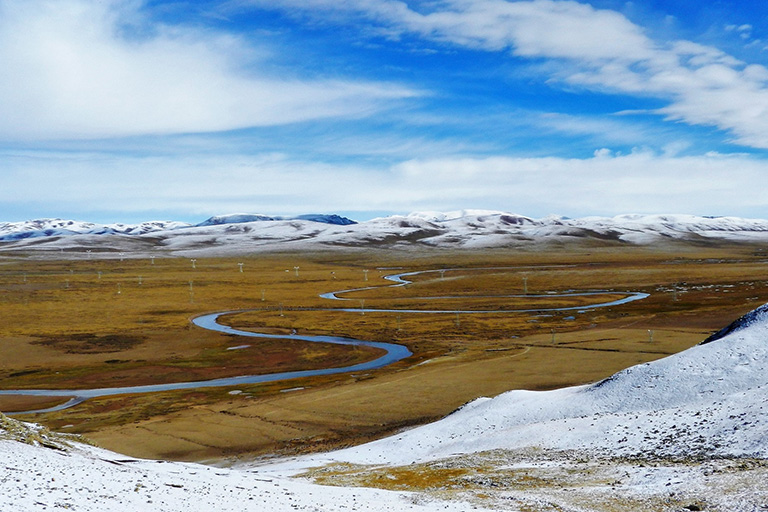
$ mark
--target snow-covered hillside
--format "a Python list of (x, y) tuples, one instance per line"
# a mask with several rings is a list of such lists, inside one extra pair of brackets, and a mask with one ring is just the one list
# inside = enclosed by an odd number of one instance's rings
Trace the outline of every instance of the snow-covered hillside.
[(339, 225), (355, 224), (355, 221), (336, 215), (308, 214), (295, 217), (273, 216), (258, 214), (228, 214), (230, 215), (215, 216), (195, 225), (186, 222), (170, 221), (149, 221), (138, 224), (100, 224), (73, 220), (53, 219), (40, 219), (18, 222), (12, 222), (0, 223), (0, 241), (12, 241), (30, 238), (53, 237), (61, 237), (86, 234), (93, 235), (143, 235), (164, 231), (173, 231), (186, 228), (258, 222), (303, 221)]
[[(597, 384), (544, 392), (512, 391), (491, 399), (480, 398), (442, 420), (373, 443), (326, 454), (227, 469), (184, 464), (134, 460), (86, 446), (62, 449), (60, 440), (38, 435), (36, 428), (24, 436), (14, 422), (4, 421), (5, 437), (26, 438), (37, 444), (32, 446), (13, 440), (0, 441), (0, 454), (5, 468), (0, 510), (51, 510), (67, 508), (83, 511), (137, 509), (165, 511), (228, 510), (316, 511), (377, 510), (668, 510), (763, 511), (768, 497), (768, 305), (761, 307), (703, 343), (671, 357), (627, 369)], [(417, 490), (416, 494), (369, 489), (364, 486)], [(318, 486), (312, 479), (335, 487)]]
[(403, 464), (428, 461), (456, 454), (501, 449), (509, 450), (535, 447), (556, 450), (580, 450), (626, 457), (662, 456), (681, 457), (751, 457), (768, 459), (768, 305), (764, 305), (703, 343), (673, 356), (626, 369), (603, 381), (590, 385), (543, 392), (512, 391), (492, 399), (480, 398), (443, 420), (384, 440), (333, 454), (331, 460), (368, 464)]
[(285, 217), (256, 214), (234, 214), (212, 217), (196, 225), (177, 222), (158, 221), (132, 225), (117, 224), (107, 225), (52, 219), (0, 224), (0, 250), (28, 249), (76, 251), (101, 245), (110, 250), (132, 252), (151, 248), (175, 253), (209, 255), (274, 250), (371, 247), (406, 248), (423, 247), (469, 248), (514, 247), (543, 243), (560, 243), (577, 242), (611, 244), (645, 244), (676, 240), (700, 243), (708, 241), (768, 241), (768, 220), (680, 215), (623, 215), (611, 218), (591, 217), (576, 219), (554, 216), (537, 219), (499, 211), (464, 210), (453, 212), (422, 212), (378, 218), (359, 223), (337, 215), (305, 215)]
[(0, 510), (20, 512), (70, 510), (81, 512), (115, 512), (138, 511), (167, 512), (263, 512), (307, 511), (312, 512), (360, 511), (385, 512), (442, 510), (461, 512), (469, 507), (467, 503), (442, 502), (432, 499), (414, 499), (407, 494), (368, 489), (350, 489), (334, 487), (323, 487), (305, 482), (263, 474), (257, 470), (233, 470), (199, 465), (134, 459), (86, 445), (71, 443), (69, 447), (59, 447), (5, 440), (0, 442), (0, 458), (2, 462), (2, 491), (0, 495)]
[(117, 234), (130, 235), (142, 235), (158, 231), (165, 231), (187, 227), (191, 224), (181, 222), (169, 221), (150, 221), (137, 224), (99, 224), (79, 221), (58, 219), (37, 219), (28, 221), (0, 223), (0, 241), (10, 241), (30, 238), (57, 237), (88, 234), (99, 235), (113, 235)]

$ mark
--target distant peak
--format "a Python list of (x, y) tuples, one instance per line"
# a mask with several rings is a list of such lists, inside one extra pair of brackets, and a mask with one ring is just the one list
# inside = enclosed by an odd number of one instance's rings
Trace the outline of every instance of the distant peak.
[(262, 214), (254, 214), (239, 213), (225, 215), (213, 216), (196, 226), (206, 226), (252, 222), (279, 221), (301, 220), (328, 224), (343, 225), (356, 224), (356, 221), (334, 214), (306, 214), (293, 217), (279, 216), (274, 216)]

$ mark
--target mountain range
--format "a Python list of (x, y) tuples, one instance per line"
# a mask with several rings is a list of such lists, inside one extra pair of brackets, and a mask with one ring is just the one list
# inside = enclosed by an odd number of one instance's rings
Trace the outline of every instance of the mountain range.
[(569, 218), (555, 215), (537, 219), (507, 212), (480, 210), (462, 210), (454, 212), (417, 212), (406, 215), (396, 215), (359, 222), (335, 214), (302, 215), (290, 217), (255, 214), (231, 214), (212, 217), (198, 224), (170, 221), (152, 221), (135, 224), (101, 224), (71, 220), (47, 219), (0, 223), (0, 250), (55, 250), (72, 252), (94, 249), (102, 252), (160, 250), (183, 254), (208, 254), (338, 247), (362, 247), (407, 248), (420, 247), (475, 248), (514, 247), (549, 243), (652, 244), (664, 241), (677, 241), (702, 244), (721, 241), (742, 242), (768, 242), (768, 220), (684, 215), (655, 215), (633, 214), (605, 217)]

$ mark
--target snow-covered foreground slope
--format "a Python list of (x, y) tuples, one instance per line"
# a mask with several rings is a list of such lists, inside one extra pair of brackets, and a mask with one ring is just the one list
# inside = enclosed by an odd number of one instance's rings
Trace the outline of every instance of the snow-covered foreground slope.
[(27, 444), (13, 440), (0, 441), (0, 510), (25, 512), (36, 511), (75, 510), (79, 512), (141, 511), (164, 512), (217, 512), (354, 511), (390, 512), (409, 511), (448, 511), (461, 512), (472, 507), (462, 502), (445, 502), (424, 496), (371, 489), (352, 489), (320, 486), (303, 481), (266, 475), (258, 470), (232, 470), (192, 464), (132, 459), (115, 453), (76, 443), (61, 449)]
[(679, 510), (688, 499), (708, 504), (707, 510), (765, 510), (768, 501), (768, 305), (764, 305), (701, 344), (671, 357), (627, 369), (597, 384), (544, 392), (512, 391), (491, 399), (482, 397), (440, 421), (358, 447), (283, 463), (283, 470), (288, 473), (320, 467), (332, 468), (310, 473), (329, 483), (379, 482), (389, 472), (404, 472), (421, 480), (438, 477), (446, 469), (469, 472), (461, 481), (484, 482), (464, 489), (490, 497), (496, 507), (510, 498), (538, 510), (560, 510), (614, 510), (613, 505), (634, 503), (643, 510)]
[[(759, 511), (768, 506), (768, 305), (761, 307), (704, 343), (671, 357), (627, 369), (597, 384), (544, 392), (512, 391), (491, 399), (478, 399), (442, 420), (375, 442), (337, 452), (226, 470), (196, 465), (133, 460), (89, 447), (60, 450), (7, 441), (0, 442), (0, 456), (4, 465), (0, 510), (53, 510), (67, 507), (81, 511), (134, 510), (321, 510), (467, 510), (475, 507), (497, 510), (687, 510)], [(371, 489), (360, 486), (418, 490), (415, 494)], [(337, 487), (318, 486), (311, 478)]]
[(512, 391), (491, 399), (482, 398), (468, 404), (447, 418), (387, 439), (332, 454), (330, 460), (369, 464), (405, 464), (432, 460), (457, 454), (499, 449), (511, 450), (532, 447), (560, 450), (585, 450), (617, 456), (726, 456), (768, 458), (768, 304), (751, 313), (723, 337), (660, 360), (632, 367), (596, 384), (544, 392)]

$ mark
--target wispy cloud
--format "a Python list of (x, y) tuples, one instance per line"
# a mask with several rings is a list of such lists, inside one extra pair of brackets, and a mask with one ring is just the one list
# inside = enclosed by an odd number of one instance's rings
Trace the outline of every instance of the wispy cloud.
[(0, 135), (1, 139), (94, 138), (146, 134), (219, 131), (251, 126), (265, 126), (333, 117), (367, 115), (398, 100), (418, 93), (397, 84), (295, 76), (282, 78), (268, 72), (265, 63), (270, 57), (269, 50), (238, 37), (192, 26), (170, 26), (151, 22), (139, 1), (119, 0), (0, 0)]
[[(419, 2), (388, 0), (235, 0), (201, 2), (207, 14), (184, 9), (193, 2), (125, 0), (0, 0), (0, 213), (6, 217), (98, 212), (115, 220), (158, 215), (188, 219), (238, 210), (286, 214), (314, 211), (402, 212), (411, 210), (502, 209), (537, 216), (560, 212), (572, 216), (640, 212), (764, 215), (765, 199), (760, 183), (768, 168), (758, 149), (752, 155), (705, 153), (712, 149), (729, 151), (728, 139), (756, 148), (768, 148), (768, 68), (736, 59), (720, 49), (688, 40), (662, 40), (620, 13), (571, 0), (442, 0)], [(728, 33), (731, 40), (756, 30), (736, 24)]]
[[(19, 201), (45, 212), (45, 204), (53, 204), (61, 211), (85, 211), (82, 204), (87, 203), (88, 211), (112, 211), (117, 203), (124, 212), (143, 215), (161, 208), (164, 213), (189, 218), (236, 211), (258, 211), (289, 214), (313, 211), (374, 211), (449, 210), (475, 206), (542, 216), (552, 213), (575, 215), (673, 212), (732, 215), (735, 203), (743, 216), (760, 216), (765, 203), (763, 187), (759, 186), (768, 171), (768, 162), (745, 155), (676, 156), (673, 151), (666, 154), (640, 150), (623, 156), (604, 148), (588, 158), (455, 157), (414, 159), (391, 165), (331, 164), (303, 160), (283, 154), (236, 155), (191, 153), (183, 156), (118, 156), (100, 153), (64, 153), (20, 152), (0, 154), (6, 170), (0, 177), (0, 202), (10, 206)], [(131, 176), (116, 187), (114, 176)], [(56, 187), (40, 187), (40, 183), (57, 183)]]
[(407, 189), (413, 202), (425, 204), (435, 201), (434, 192), (435, 184), (443, 183), (450, 184), (439, 191), (443, 208), (458, 204), (474, 204), (491, 205), (496, 208), (540, 215), (565, 211), (578, 215), (593, 213), (610, 215), (619, 212), (647, 212), (674, 211), (722, 214), (731, 210), (737, 201), (743, 211), (757, 215), (765, 204), (760, 187), (745, 189), (746, 183), (758, 183), (768, 170), (768, 163), (741, 155), (717, 155), (683, 157), (640, 150), (626, 155), (618, 155), (608, 150), (598, 150), (593, 157), (583, 159), (546, 157), (536, 158), (492, 157), (488, 158), (438, 159), (405, 162), (395, 167), (401, 179), (410, 185)]
[[(768, 69), (760, 64), (746, 64), (716, 48), (689, 41), (654, 41), (641, 28), (619, 13), (568, 0), (507, 1), (503, 0), (446, 0), (429, 4), (420, 12), (397, 0), (352, 0), (345, 2), (326, 0), (252, 0), (244, 3), (319, 12), (332, 12), (364, 17), (371, 22), (386, 26), (392, 36), (409, 33), (433, 41), (488, 51), (508, 51), (518, 58), (556, 61), (559, 65), (546, 67), (554, 84), (561, 83), (597, 91), (660, 98), (669, 103), (655, 112), (669, 120), (714, 127), (730, 132), (736, 144), (768, 149)], [(744, 34), (749, 33), (751, 27), (744, 25), (731, 29)]]

